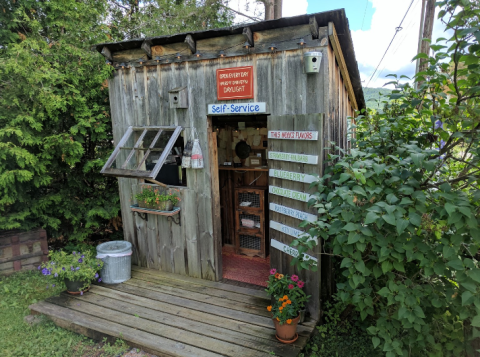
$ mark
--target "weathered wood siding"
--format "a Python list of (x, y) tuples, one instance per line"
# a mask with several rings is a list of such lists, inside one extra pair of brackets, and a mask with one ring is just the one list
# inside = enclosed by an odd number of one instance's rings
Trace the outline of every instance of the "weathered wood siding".
[[(301, 35), (319, 46), (272, 53), (251, 54), (233, 57), (209, 59), (118, 69), (110, 81), (110, 98), (115, 143), (119, 141), (128, 126), (167, 125), (179, 125), (185, 128), (185, 137), (189, 139), (195, 126), (203, 152), (205, 169), (201, 170), (186, 169), (188, 186), (180, 188), (182, 226), (176, 225), (164, 217), (149, 215), (148, 223), (132, 213), (129, 206), (135, 202), (133, 197), (139, 188), (138, 180), (119, 177), (119, 184), (125, 239), (133, 243), (135, 248), (134, 263), (142, 266), (210, 280), (221, 279), (221, 256), (218, 203), (218, 177), (215, 172), (216, 163), (215, 152), (215, 136), (211, 134), (207, 118), (207, 104), (217, 103), (216, 84), (216, 69), (243, 66), (254, 66), (254, 100), (232, 100), (224, 103), (245, 102), (266, 102), (270, 115), (325, 113), (323, 142), (333, 140), (344, 145), (346, 140), (346, 120), (348, 99), (334, 62), (332, 51), (329, 47), (326, 27), (320, 29), (319, 40), (311, 40), (309, 26), (305, 25), (292, 29), (290, 38)], [(168, 90), (187, 85), (189, 109), (170, 109)], [(320, 51), (323, 55), (320, 74), (304, 74), (303, 53), (309, 51)], [(271, 41), (277, 33), (256, 33), (256, 47)], [(117, 59), (132, 60), (130, 51), (114, 53)], [(280, 35), (289, 33), (287, 28)]]

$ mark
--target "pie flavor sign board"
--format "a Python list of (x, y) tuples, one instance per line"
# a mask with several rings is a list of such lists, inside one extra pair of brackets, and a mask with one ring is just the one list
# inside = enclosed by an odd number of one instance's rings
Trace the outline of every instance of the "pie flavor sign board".
[(216, 71), (217, 93), (217, 99), (220, 100), (246, 99), (250, 99), (254, 98), (253, 79), (253, 66), (247, 66), (243, 67), (238, 67), (218, 69)]

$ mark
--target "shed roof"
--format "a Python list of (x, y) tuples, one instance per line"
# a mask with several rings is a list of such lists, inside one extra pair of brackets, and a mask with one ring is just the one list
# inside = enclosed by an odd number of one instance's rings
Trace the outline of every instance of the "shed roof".
[(242, 34), (244, 28), (249, 26), (252, 32), (256, 32), (294, 26), (309, 24), (309, 18), (314, 15), (319, 27), (323, 27), (328, 26), (329, 21), (333, 23), (338, 32), (338, 38), (348, 70), (359, 109), (365, 108), (365, 103), (360, 76), (356, 59), (348, 21), (344, 9), (340, 9), (324, 12), (288, 17), (272, 20), (262, 21), (234, 26), (215, 29), (182, 33), (171, 35), (132, 39), (118, 42), (97, 44), (95, 47), (100, 53), (105, 46), (112, 52), (122, 51), (141, 48), (142, 43), (147, 39), (150, 41), (152, 46), (169, 44), (183, 42), (186, 35), (191, 34), (195, 40), (200, 40), (225, 36)]

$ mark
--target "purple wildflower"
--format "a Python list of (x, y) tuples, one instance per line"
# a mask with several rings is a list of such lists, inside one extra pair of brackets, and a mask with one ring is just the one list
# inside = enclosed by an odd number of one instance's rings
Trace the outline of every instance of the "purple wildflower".
[(46, 289), (50, 288), (49, 287), (48, 283), (46, 286)]
[(51, 275), (51, 273), (49, 269), (45, 268), (42, 269), (42, 274), (46, 276), (49, 275)]
[(76, 270), (79, 270), (80, 268), (81, 267), (76, 267)]
[(77, 260), (79, 261), (77, 262), (82, 263), (83, 261), (83, 259), (81, 258)]
[(40, 267), (39, 265), (37, 269), (40, 270), (41, 268), (41, 264)]
[(446, 144), (444, 140), (442, 139), (440, 142), (440, 149), (442, 149), (445, 145)]
[(74, 266), (71, 266), (71, 271), (72, 271), (76, 270), (72, 267)]
[(54, 265), (54, 262), (53, 261), (49, 264)]
[(98, 282), (101, 282), (103, 280), (100, 278), (99, 277)]
[(74, 255), (76, 255), (76, 252), (74, 251), (71, 253)]
[(58, 277), (58, 273), (56, 273), (55, 272), (54, 277)]
[(52, 284), (52, 288), (56, 287), (55, 286), (55, 284)]
[(80, 295), (84, 296), (83, 295), (83, 291), (80, 291)]
[(95, 278), (98, 278), (99, 276), (97, 272), (95, 275)]
[(84, 255), (82, 255), (81, 258), (84, 258)]
[(62, 267), (62, 270), (65, 271), (65, 267)]
[(443, 122), (439, 120), (438, 119), (435, 123), (435, 129), (437, 129), (442, 128), (443, 130)]

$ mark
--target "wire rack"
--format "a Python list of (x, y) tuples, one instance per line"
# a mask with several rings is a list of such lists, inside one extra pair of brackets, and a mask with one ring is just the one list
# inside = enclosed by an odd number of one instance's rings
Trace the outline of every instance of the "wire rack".
[(240, 234), (240, 247), (243, 248), (255, 250), (260, 250), (261, 248), (261, 238), (256, 236), (246, 235)]
[(259, 208), (260, 206), (260, 195), (252, 192), (238, 192), (238, 198), (239, 206), (242, 207), (246, 207)]
[(239, 214), (240, 226), (243, 228), (261, 228), (261, 221), (260, 216), (251, 214)]

